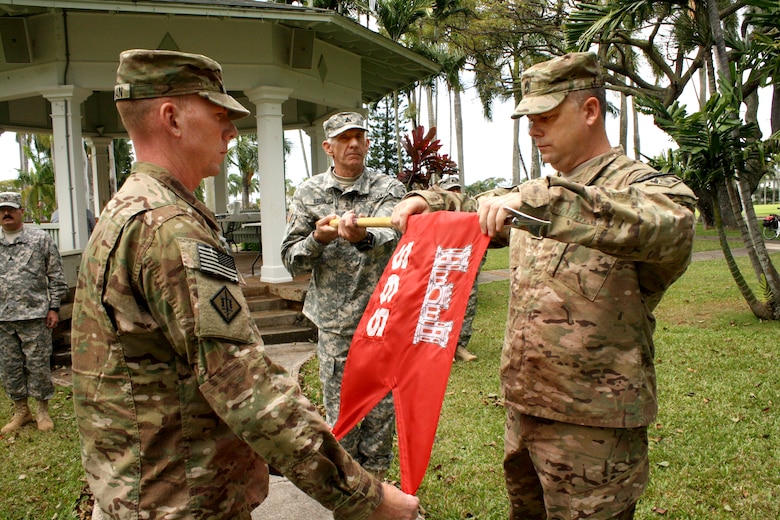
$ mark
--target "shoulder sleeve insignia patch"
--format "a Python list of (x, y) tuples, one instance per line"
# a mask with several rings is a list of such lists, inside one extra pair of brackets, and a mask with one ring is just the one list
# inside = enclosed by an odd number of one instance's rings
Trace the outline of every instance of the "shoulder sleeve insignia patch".
[(201, 272), (229, 280), (236, 283), (240, 281), (233, 257), (218, 250), (202, 243), (198, 243), (198, 253)]
[(662, 173), (654, 172), (636, 179), (629, 184), (646, 183), (644, 184), (662, 187), (672, 187), (682, 182), (681, 178), (669, 173)]
[(222, 287), (211, 299), (210, 301), (217, 314), (228, 324), (241, 312), (241, 308), (240, 304), (228, 289), (227, 287)]

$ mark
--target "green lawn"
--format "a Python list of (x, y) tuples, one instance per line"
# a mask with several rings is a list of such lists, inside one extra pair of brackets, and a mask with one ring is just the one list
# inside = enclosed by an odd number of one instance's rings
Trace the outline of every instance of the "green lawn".
[[(657, 311), (656, 344), (660, 407), (659, 419), (651, 426), (651, 483), (638, 508), (637, 519), (729, 519), (760, 520), (780, 518), (780, 364), (777, 360), (780, 323), (756, 321), (743, 302), (722, 261), (695, 262), (669, 292)], [(500, 397), (498, 369), (506, 312), (508, 281), (480, 285), (480, 298), (470, 350), (480, 357), (475, 363), (454, 363), (428, 472), (418, 493), (430, 520), (505, 519), (508, 511), (501, 467), (504, 414)], [(84, 486), (69, 389), (59, 386), (51, 408), (57, 429), (44, 435), (27, 426), (17, 435), (0, 437), (0, 520), (79, 518), (74, 511)], [(319, 399), (315, 360), (303, 368), (304, 388), (316, 403)], [(506, 249), (489, 251), (486, 269), (505, 268), (508, 264)], [(12, 412), (10, 402), (4, 397), (0, 401), (0, 423), (5, 424)], [(752, 272), (744, 259), (739, 259), (746, 277)], [(396, 463), (390, 475), (398, 479)], [(773, 256), (776, 266), (780, 255)]]

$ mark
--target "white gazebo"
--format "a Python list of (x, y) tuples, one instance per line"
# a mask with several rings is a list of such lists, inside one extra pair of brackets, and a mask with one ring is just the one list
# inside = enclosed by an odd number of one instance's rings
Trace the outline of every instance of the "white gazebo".
[[(325, 171), (329, 161), (319, 145), (324, 138), (321, 122), (341, 109), (362, 111), (364, 105), (436, 73), (439, 67), (421, 56), (333, 11), (248, 0), (173, 0), (151, 1), (115, 0), (0, 0), (0, 132), (53, 133), (53, 155), (57, 202), (60, 209), (59, 245), (72, 280), (88, 235), (84, 215), (89, 205), (97, 216), (116, 189), (111, 142), (114, 137), (126, 137), (112, 99), (119, 53), (130, 48), (168, 49), (205, 54), (222, 64), (225, 83), (231, 94), (253, 112), (250, 116), (236, 122), (240, 132), (258, 134), (259, 177), (261, 205), (263, 264), (260, 273), (262, 281), (277, 283), (292, 279), (281, 263), (280, 246), (285, 225), (284, 130), (301, 129), (311, 137), (312, 171)], [(224, 172), (207, 185), (207, 202), (215, 212), (226, 212), (227, 181)], [(84, 143), (90, 148), (91, 165), (85, 164)]]

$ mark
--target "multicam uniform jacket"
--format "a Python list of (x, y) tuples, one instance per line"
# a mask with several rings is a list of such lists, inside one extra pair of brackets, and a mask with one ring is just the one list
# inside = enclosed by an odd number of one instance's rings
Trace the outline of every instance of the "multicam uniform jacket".
[(82, 458), (91, 490), (107, 518), (249, 519), (251, 512), (267, 495), (268, 476), (266, 460), (302, 489), (334, 511), (334, 518), (367, 518), (382, 498), (381, 485), (348, 457), (292, 378), (265, 356), (259, 332), (251, 318), (239, 284), (240, 279), (220, 244), (217, 225), (211, 212), (166, 171), (147, 163), (136, 163), (133, 174), (103, 212), (89, 244), (81, 267), (73, 315), (73, 374), (74, 400), (82, 446)]
[[(512, 230), (510, 242), (511, 292), (501, 367), (502, 386), (506, 404), (527, 415), (595, 427), (629, 428), (645, 426), (656, 418), (657, 406), (653, 334), (655, 326), (653, 311), (668, 287), (684, 273), (690, 261), (694, 229), (695, 195), (678, 177), (659, 173), (623, 155), (621, 148), (615, 149), (586, 163), (566, 177), (546, 177), (512, 188), (522, 194), (522, 211), (551, 221), (550, 225), (536, 230)], [(446, 195), (420, 192), (434, 209), (456, 209), (456, 202)], [(507, 192), (499, 190), (481, 196), (499, 196)]]
[(353, 334), (371, 295), (398, 241), (398, 233), (391, 228), (371, 228), (370, 232), (375, 236), (374, 246), (363, 253), (346, 240), (339, 238), (328, 244), (319, 243), (313, 236), (317, 221), (331, 214), (341, 215), (351, 209), (359, 216), (374, 217), (391, 216), (394, 207), (406, 193), (403, 184), (390, 176), (366, 170), (353, 186), (345, 189), (327, 171), (312, 178), (297, 189), (288, 213), (287, 231), (281, 249), (284, 266), (294, 275), (311, 272), (312, 276), (303, 311), (321, 330), (343, 334)]
[(12, 245), (0, 234), (0, 321), (18, 321), (45, 318), (50, 309), (58, 309), (68, 290), (64, 275), (61, 257), (51, 236), (45, 231), (24, 225), (20, 234)]

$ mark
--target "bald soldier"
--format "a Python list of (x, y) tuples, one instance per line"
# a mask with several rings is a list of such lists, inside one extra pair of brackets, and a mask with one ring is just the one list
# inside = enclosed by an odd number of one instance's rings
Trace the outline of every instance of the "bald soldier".
[[(504, 471), (513, 520), (630, 519), (647, 484), (649, 475), (647, 428), (656, 418), (657, 406), (653, 335), (655, 324), (653, 311), (669, 286), (683, 274), (689, 264), (694, 231), (695, 195), (677, 176), (661, 173), (624, 155), (622, 149), (610, 147), (604, 124), (606, 106), (604, 80), (595, 54), (575, 52), (528, 68), (521, 77), (523, 97), (512, 117), (528, 116), (530, 132), (545, 162), (556, 168), (556, 175), (530, 181), (511, 189), (480, 195), (478, 211), (481, 229), (496, 240), (502, 240), (514, 210), (550, 222), (545, 225), (522, 224), (510, 233), (511, 294), (501, 365), (501, 379), (506, 408)], [(461, 209), (468, 202), (442, 191), (412, 193), (394, 209), (393, 222), (402, 231), (410, 214), (442, 209)]]
[(131, 50), (121, 53), (115, 92), (116, 107), (133, 142), (137, 159), (131, 176), (103, 211), (83, 257), (74, 305), (72, 346), (74, 400), (87, 478), (102, 516), (113, 519), (247, 519), (268, 493), (268, 462), (300, 488), (331, 510), (337, 519), (416, 519), (418, 500), (370, 475), (344, 451), (291, 376), (265, 356), (259, 331), (250, 316), (241, 288), (242, 283), (213, 215), (192, 193), (204, 178), (218, 175), (230, 141), (238, 134), (232, 121), (250, 113), (224, 90), (220, 65), (205, 56), (167, 51)]

